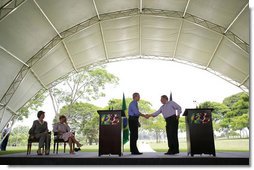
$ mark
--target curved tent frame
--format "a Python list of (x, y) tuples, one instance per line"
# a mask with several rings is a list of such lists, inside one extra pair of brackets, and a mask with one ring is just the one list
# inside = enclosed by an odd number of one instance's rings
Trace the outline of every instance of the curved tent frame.
[(158, 59), (178, 62), (194, 66), (212, 73), (237, 86), (247, 92), (249, 88), (249, 15), (248, 0), (239, 1), (235, 0), (176, 0), (160, 0), (156, 4), (151, 0), (132, 0), (128, 1), (112, 0), (107, 1), (99, 0), (76, 0), (78, 4), (74, 4), (69, 1), (27, 0), (9, 0), (0, 9), (0, 47), (0, 65), (1, 77), (7, 80), (0, 83), (0, 130), (11, 120), (15, 117), (16, 112), (41, 89), (46, 90), (50, 88), (55, 81), (73, 71), (78, 71), (86, 66), (136, 58)]

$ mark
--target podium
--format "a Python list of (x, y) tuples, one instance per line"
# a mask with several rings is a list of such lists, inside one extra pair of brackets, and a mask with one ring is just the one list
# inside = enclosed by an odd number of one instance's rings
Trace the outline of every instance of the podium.
[(122, 117), (126, 117), (124, 111), (120, 110), (98, 110), (99, 118), (99, 156), (106, 154), (107, 155), (117, 155), (122, 156), (123, 152), (122, 125)]
[(201, 109), (186, 109), (183, 115), (184, 116), (185, 116), (187, 139), (187, 144), (188, 156), (189, 154), (192, 156), (195, 154), (209, 154), (215, 156), (216, 156), (215, 152), (214, 137), (212, 122), (212, 115), (211, 113), (213, 109), (209, 108), (203, 108)]

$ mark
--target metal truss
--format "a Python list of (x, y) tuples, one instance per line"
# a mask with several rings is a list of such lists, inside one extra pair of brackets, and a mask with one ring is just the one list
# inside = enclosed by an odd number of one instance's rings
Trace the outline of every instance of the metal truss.
[[(248, 93), (249, 91), (249, 89), (242, 85), (244, 84), (237, 82), (233, 80), (228, 77), (227, 77), (216, 71), (211, 69), (212, 68), (209, 68), (205, 70), (207, 70), (207, 71), (219, 77), (232, 84), (238, 87), (244, 91), (244, 92)], [(245, 83), (248, 79), (248, 78), (243, 82)]]
[(0, 22), (4, 19), (10, 14), (14, 11), (20, 6), (26, 2), (28, 0), (10, 0), (0, 8)]
[(178, 33), (176, 42), (173, 54), (173, 60), (175, 57), (178, 45), (179, 39), (181, 34), (183, 22), (183, 20), (182, 20), (180, 25)]
[[(139, 55), (141, 58), (142, 54), (142, 26), (141, 19), (141, 15), (139, 15)], [(140, 3), (142, 2), (141, 0)], [(142, 5), (141, 3), (140, 5)]]
[[(16, 115), (12, 115), (8, 121), (4, 124), (3, 128), (6, 126), (7, 126), (8, 123), (12, 121), (11, 128), (10, 126), (11, 130), (14, 124), (13, 118), (14, 119)], [(5, 138), (6, 138), (8, 134), (7, 134), (1, 138), (0, 143), (2, 143)], [(4, 130), (2, 129), (0, 129), (0, 131)], [(0, 119), (0, 123), (1, 125), (1, 121)]]
[(247, 82), (248, 79), (249, 81), (249, 76), (248, 74), (240, 84), (239, 86), (241, 86)]
[[(158, 60), (171, 61), (176, 62), (182, 64), (188, 65), (202, 70), (205, 70), (210, 73), (215, 75), (224, 80), (238, 87), (248, 94), (249, 93), (249, 89), (242, 85), (249, 79), (249, 75), (246, 77), (242, 83), (237, 82), (228, 77), (224, 76), (218, 72), (210, 68), (206, 68), (206, 66), (202, 66), (198, 64), (197, 64), (184, 60), (170, 58), (167, 56), (142, 56), (142, 59), (153, 59)], [(138, 56), (127, 56), (129, 57), (124, 57), (115, 59), (111, 59), (110, 62), (115, 62), (127, 60), (137, 59), (141, 58)]]
[(4, 95), (0, 101), (3, 105), (7, 105), (13, 95), (19, 86), (22, 81), (25, 77), (31, 67), (40, 59), (46, 54), (53, 49), (56, 45), (60, 43), (61, 41), (60, 37), (57, 36), (54, 38), (45, 46), (31, 58), (25, 63), (30, 67), (28, 67), (25, 65), (23, 65), (23, 66), (8, 89), (6, 93)]
[[(108, 20), (120, 19), (129, 17), (138, 16), (151, 16), (169, 18), (174, 18), (183, 19), (183, 20), (194, 24), (209, 30), (217, 33), (227, 38), (233, 43), (248, 54), (249, 54), (249, 44), (240, 39), (240, 38), (230, 31), (224, 33), (226, 29), (220, 26), (203, 19), (197, 17), (190, 14), (177, 11), (160, 10), (145, 8), (142, 9), (142, 13), (140, 13), (140, 9), (136, 8), (122, 11), (113, 12), (105, 14), (101, 14), (93, 17), (66, 30), (60, 33), (56, 36), (47, 44), (32, 57), (25, 63), (30, 67), (24, 65), (21, 69), (16, 77), (0, 101), (1, 104), (7, 105), (11, 98), (26, 75), (28, 71), (36, 62), (42, 58), (55, 47), (65, 39), (75, 35), (84, 30), (96, 24), (100, 24), (100, 22), (104, 22)], [(4, 5), (1, 9), (1, 11), (6, 8), (13, 3), (17, 5), (13, 8), (9, 13), (16, 9), (19, 6), (27, 0), (20, 1), (14, 0), (8, 4)], [(236, 85), (240, 88), (239, 83), (231, 83)], [(220, 77), (226, 80), (227, 78), (220, 75)], [(166, 57), (171, 60), (174, 58)], [(175, 62), (179, 60), (174, 59)], [(112, 61), (109, 58), (108, 61)], [(142, 58), (146, 58), (141, 56), (140, 56)]]
[(237, 15), (229, 25), (224, 32), (225, 33), (228, 31), (235, 22), (243, 12), (248, 6), (249, 4), (249, 2), (248, 2)]
[[(248, 93), (249, 91), (249, 89), (242, 85), (249, 79), (249, 75), (246, 77), (242, 83), (237, 82), (228, 77), (224, 76), (220, 73), (210, 68), (206, 68), (206, 66), (202, 66), (198, 64), (197, 64), (184, 60), (169, 58), (168, 56), (162, 57), (164, 56), (142, 56), (142, 59), (154, 59), (158, 60), (171, 61), (176, 62), (182, 64), (188, 65), (199, 69), (208, 71), (209, 73), (213, 74), (226, 81), (238, 87), (244, 91), (244, 92)], [(111, 60), (110, 61), (110, 62), (114, 62), (128, 60), (141, 58), (138, 56), (130, 56), (128, 57), (119, 58)]]
[(240, 48), (241, 49), (246, 53), (248, 54), (250, 53), (250, 49), (249, 45), (236, 35), (232, 32), (228, 30), (229, 31), (225, 32), (226, 30), (227, 29), (223, 27), (215, 24), (203, 19), (197, 17), (190, 14), (186, 14), (184, 20), (185, 18), (185, 20), (198, 25), (209, 30), (217, 33), (226, 37), (230, 41)]
[(191, 0), (188, 0), (186, 5), (185, 8), (184, 13), (183, 11), (183, 16), (182, 17), (184, 18), (188, 8), (190, 1)]
[[(18, 109), (16, 113), (15, 112), (15, 116), (19, 116), (19, 114), (18, 113), (21, 108), (25, 106), (27, 103), (28, 102), (31, 100), (33, 100), (34, 96), (35, 96), (39, 93), (44, 93), (49, 90), (47, 89), (49, 88), (45, 89), (47, 88), (43, 88), (36, 93), (24, 104), (20, 107), (20, 109)], [(7, 105), (7, 107), (8, 107), (8, 106)]]
[[(141, 9), (136, 8), (132, 9), (114, 12), (103, 14), (99, 14), (97, 9), (97, 15), (97, 16), (91, 18), (86, 21), (71, 28), (61, 33), (62, 38), (65, 38), (86, 28), (87, 28), (92, 25), (101, 21), (103, 22), (103, 21), (121, 18), (139, 15), (150, 15), (169, 18), (182, 18), (185, 20), (202, 27), (212, 31), (216, 32), (225, 36), (232, 42), (244, 51), (249, 54), (250, 50), (249, 44), (245, 42), (240, 38), (232, 32), (228, 30), (228, 29), (208, 21), (190, 14), (186, 13), (188, 5), (189, 5), (189, 1), (188, 1), (184, 12), (177, 11), (163, 10), (147, 8)], [(2, 7), (1, 6), (0, 13), (0, 21), (12, 12), (18, 7), (22, 5), (27, 0), (11, 0)], [(142, 1), (139, 2), (142, 4)], [(244, 10), (247, 7), (245, 6)]]
[[(248, 44), (241, 39), (232, 32), (230, 31), (225, 32), (226, 28), (220, 26), (190, 14), (181, 12), (177, 11), (160, 10), (144, 8), (141, 14), (138, 8), (134, 8), (136, 9), (132, 9), (123, 11), (119, 11), (105, 14), (101, 14), (92, 18), (89, 19), (61, 33), (62, 37), (64, 38), (75, 35), (77, 33), (81, 31), (90, 27), (91, 26), (100, 22), (104, 22), (108, 20), (118, 19), (123, 18), (141, 15), (145, 15), (143, 16), (150, 15), (160, 17), (170, 18), (174, 18), (185, 19), (183, 20), (207, 29), (211, 31), (215, 32), (226, 37), (227, 38), (233, 43), (248, 54), (249, 54), (250, 50), (249, 44)], [(185, 16), (184, 18), (181, 16)]]
[(221, 37), (216, 46), (214, 51), (213, 51), (212, 55), (209, 60), (207, 64), (206, 69), (210, 66), (211, 63), (214, 58), (216, 53), (219, 48), (224, 37), (225, 36), (221, 36)]
[[(10, 118), (5, 122), (4, 121), (4, 126), (2, 127), (4, 127), (12, 120), (13, 120), (14, 117), (18, 115), (17, 114), (14, 110), (13, 112), (13, 108), (12, 110), (9, 106), (3, 106), (1, 103), (0, 107), (0, 111), (3, 110), (3, 113), (0, 119), (0, 124), (2, 124), (3, 117), (5, 116), (6, 110), (7, 110), (12, 114)], [(3, 130), (1, 129), (0, 129), (1, 132)]]
[(11, 85), (8, 89), (7, 91), (2, 98), (0, 102), (1, 103), (4, 105), (7, 105), (11, 98), (14, 94), (20, 84), (26, 75), (28, 73), (29, 69), (28, 67), (24, 65), (21, 69), (18, 74), (15, 78)]
[(150, 15), (155, 16), (169, 18), (182, 18), (183, 14), (184, 13), (180, 11), (176, 11), (162, 10), (158, 9), (144, 8), (142, 14), (146, 15)]
[[(58, 30), (57, 29), (48, 17), (44, 12), (37, 2), (35, 1), (37, 0), (33, 0), (33, 1), (37, 7), (43, 15), (50, 25), (55, 31), (60, 38), (62, 39), (62, 37)], [(64, 41), (63, 39), (62, 42), (62, 43), (69, 59), (71, 63), (74, 70), (77, 71), (77, 70), (71, 55), (69, 51), (65, 42)], [(43, 85), (43, 84), (37, 76), (34, 76), (37, 78), (42, 85)], [(35, 73), (33, 74), (35, 75)]]

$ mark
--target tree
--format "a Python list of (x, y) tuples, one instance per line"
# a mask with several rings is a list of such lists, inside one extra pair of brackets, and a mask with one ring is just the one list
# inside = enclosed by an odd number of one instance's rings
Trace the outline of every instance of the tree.
[(200, 104), (201, 108), (213, 108), (214, 110), (212, 112), (213, 126), (216, 131), (223, 131), (227, 134), (228, 133), (230, 128), (230, 124), (228, 124), (228, 120), (229, 121), (227, 117), (228, 112), (230, 112), (230, 108), (224, 104), (216, 102), (213, 102), (207, 101), (205, 102)]
[(154, 132), (155, 134), (156, 139), (156, 143), (159, 143), (160, 142), (161, 134), (163, 134), (164, 133), (165, 135), (165, 129), (166, 123), (162, 115), (158, 115), (157, 117), (148, 119), (151, 120), (146, 122), (150, 124), (149, 125), (145, 127), (147, 129)]
[(249, 131), (249, 95), (246, 93), (242, 92), (228, 97), (223, 100), (223, 103), (228, 106), (231, 110), (232, 111), (228, 112), (227, 116), (229, 120), (228, 122), (234, 131), (235, 130), (240, 130), (240, 138), (241, 136), (241, 131), (245, 128), (247, 128)]
[(224, 132), (229, 139), (229, 134), (236, 134), (231, 132), (234, 131), (240, 130), (240, 134), (241, 136), (241, 131), (245, 128), (249, 128), (249, 98), (248, 94), (242, 92), (242, 93), (235, 94), (224, 99), (223, 103), (213, 102), (208, 101), (200, 104), (201, 108), (212, 108), (214, 109), (212, 113), (213, 115), (213, 123), (215, 130)]
[[(89, 141), (87, 142), (91, 145), (93, 141), (96, 143), (98, 142), (98, 131), (99, 123), (98, 125), (99, 119), (98, 114), (97, 112), (100, 108), (94, 105), (87, 103), (77, 102), (71, 105), (67, 105), (61, 108), (60, 113), (61, 115), (65, 115), (67, 118), (71, 129), (75, 131), (77, 135), (85, 136), (85, 139)], [(71, 107), (71, 113), (69, 107)]]
[(18, 120), (23, 120), (24, 118), (28, 118), (29, 114), (32, 112), (38, 111), (38, 107), (41, 107), (42, 106), (44, 101), (47, 96), (47, 94), (43, 91), (38, 92), (31, 100), (30, 100), (22, 107), (18, 110), (17, 114), (19, 115), (17, 119)]
[(185, 132), (186, 130), (185, 117), (182, 117), (182, 115), (179, 119), (179, 131), (181, 132)]
[(18, 146), (26, 146), (27, 144), (28, 134), (28, 130), (29, 132), (30, 127), (26, 126), (20, 126), (13, 128), (11, 132), (10, 131), (9, 144), (10, 145), (16, 144), (14, 145)]
[(69, 111), (70, 113), (72, 108), (71, 106), (75, 103), (84, 100), (89, 101), (93, 99), (97, 99), (101, 97), (106, 95), (102, 92), (107, 84), (111, 84), (116, 85), (118, 82), (119, 78), (108, 72), (107, 72), (105, 68), (101, 67), (96, 67), (98, 68), (90, 69), (86, 69), (77, 73), (72, 73), (59, 84), (57, 86), (53, 87), (49, 90), (52, 101), (54, 108), (56, 114), (59, 113), (61, 106), (68, 106)]

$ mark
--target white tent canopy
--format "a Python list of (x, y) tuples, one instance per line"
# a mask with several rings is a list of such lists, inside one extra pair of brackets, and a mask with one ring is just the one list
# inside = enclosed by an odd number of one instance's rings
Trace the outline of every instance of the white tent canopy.
[(50, 88), (53, 82), (73, 71), (77, 71), (85, 66), (110, 62), (123, 59), (138, 58), (151, 58), (167, 60), (190, 64), (215, 74), (246, 91), (249, 89), (249, 62), (250, 58), (249, 41), (249, 13), (248, 0), (70, 0), (0, 0), (0, 130), (5, 126), (7, 122), (14, 118), (17, 111), (40, 90)]

